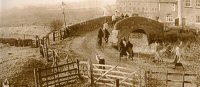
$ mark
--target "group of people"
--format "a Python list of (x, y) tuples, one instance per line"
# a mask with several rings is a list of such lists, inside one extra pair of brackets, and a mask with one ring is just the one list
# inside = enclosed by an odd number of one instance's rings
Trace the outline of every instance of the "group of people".
[[(128, 57), (125, 59), (132, 58), (133, 60), (134, 54), (132, 48), (133, 48), (133, 44), (128, 41), (124, 38), (122, 39), (121, 40), (119, 44), (120, 59), (121, 61), (121, 57), (126, 56)], [(105, 41), (105, 43), (108, 43), (108, 39), (110, 34), (108, 30), (109, 26), (107, 22), (103, 24), (103, 27), (101, 27), (98, 29), (97, 36), (97, 42), (99, 46), (102, 46), (103, 38)], [(105, 65), (105, 60), (101, 55), (97, 54), (96, 56), (96, 60), (97, 60), (99, 64)], [(99, 68), (101, 69), (105, 69), (105, 67), (100, 66)]]
[(116, 10), (114, 15), (112, 15), (112, 21), (114, 25), (117, 21), (122, 19), (125, 18), (129, 17), (129, 15), (127, 14), (120, 13), (117, 11)]
[(134, 56), (133, 49), (132, 50), (133, 46), (133, 44), (129, 42), (131, 41), (128, 41), (124, 38), (122, 39), (121, 40), (119, 44), (120, 58), (121, 61), (121, 57), (126, 56), (127, 56), (127, 60), (128, 58), (132, 58), (132, 61)]
[(110, 34), (108, 30), (109, 26), (108, 23), (104, 23), (103, 27), (100, 27), (98, 31), (97, 38), (97, 42), (99, 46), (102, 46), (102, 39), (104, 39), (106, 43), (108, 43), (108, 39)]
[(164, 46), (160, 44), (156, 42), (155, 41), (156, 49), (155, 56), (155, 60), (157, 60), (159, 62), (163, 62), (163, 60), (161, 56), (161, 54), (165, 52), (171, 55), (172, 57), (174, 54), (174, 59), (173, 63), (176, 65), (177, 64), (181, 64), (181, 53), (182, 55), (181, 51), (180, 46), (181, 48), (182, 42), (180, 42), (180, 44), (175, 45), (177, 46), (172, 47), (169, 45), (165, 48), (167, 49), (162, 49), (162, 46)]

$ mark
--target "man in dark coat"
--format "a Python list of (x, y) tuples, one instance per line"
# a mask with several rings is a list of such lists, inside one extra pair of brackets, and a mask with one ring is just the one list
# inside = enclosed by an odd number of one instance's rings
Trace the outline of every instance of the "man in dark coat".
[(128, 41), (126, 46), (128, 57), (128, 58), (132, 58), (133, 61), (133, 58), (134, 54), (132, 49), (133, 48), (133, 44), (131, 43), (130, 42), (130, 41)]
[(98, 34), (97, 38), (97, 42), (99, 46), (102, 46), (102, 39), (104, 35), (102, 29), (103, 28), (99, 28), (98, 32), (97, 36)]
[(104, 39), (106, 43), (108, 43), (108, 39), (110, 34), (107, 29), (104, 29), (103, 31), (104, 35)]
[(121, 61), (121, 57), (126, 56), (127, 56), (126, 49), (127, 51), (126, 46), (126, 39), (124, 38), (120, 41), (119, 46), (120, 55), (120, 59)]

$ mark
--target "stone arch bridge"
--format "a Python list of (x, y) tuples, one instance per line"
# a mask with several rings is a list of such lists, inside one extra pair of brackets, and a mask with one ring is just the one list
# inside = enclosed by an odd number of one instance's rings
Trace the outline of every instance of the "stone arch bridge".
[(114, 29), (119, 30), (118, 35), (118, 41), (120, 41), (120, 39), (124, 37), (127, 38), (129, 37), (130, 33), (135, 32), (142, 33), (146, 34), (148, 39), (148, 43), (150, 44), (156, 41), (161, 41), (163, 38), (164, 33), (163, 28), (164, 30), (164, 24), (154, 20), (142, 17), (130, 17), (119, 21), (114, 25)]

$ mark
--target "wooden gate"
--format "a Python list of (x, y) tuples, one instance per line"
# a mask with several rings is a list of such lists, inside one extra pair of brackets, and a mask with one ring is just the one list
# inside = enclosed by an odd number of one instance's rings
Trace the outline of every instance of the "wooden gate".
[(147, 73), (146, 71), (147, 77), (147, 82), (146, 87), (158, 86), (161, 87), (199, 87), (198, 84), (199, 84), (198, 81), (198, 74), (194, 73), (187, 73), (183, 71), (183, 72), (176, 73), (174, 72), (162, 72), (148, 71)]
[(91, 85), (96, 86), (103, 86), (120, 87), (118, 86), (123, 87), (140, 87), (144, 81), (141, 80), (142, 74), (141, 75), (139, 68), (138, 70), (130, 69), (123, 67), (121, 67), (117, 65), (116, 66), (110, 65), (94, 64), (93, 64), (90, 62), (81, 61), (80, 64), (80, 72), (82, 76), (89, 79), (89, 82), (91, 82)]
[(67, 60), (66, 62), (68, 63), (60, 65), (55, 65), (51, 67), (47, 67), (34, 69), (35, 86), (38, 87), (47, 87), (51, 86), (58, 87), (62, 86), (71, 85), (77, 82), (80, 77), (79, 68), (79, 61), (77, 60), (78, 61), (73, 61)]

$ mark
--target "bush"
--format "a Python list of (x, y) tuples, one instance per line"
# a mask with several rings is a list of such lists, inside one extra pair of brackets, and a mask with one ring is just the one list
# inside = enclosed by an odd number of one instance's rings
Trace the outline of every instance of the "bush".
[(60, 30), (63, 26), (63, 21), (59, 20), (55, 20), (50, 23), (50, 28), (53, 30)]

